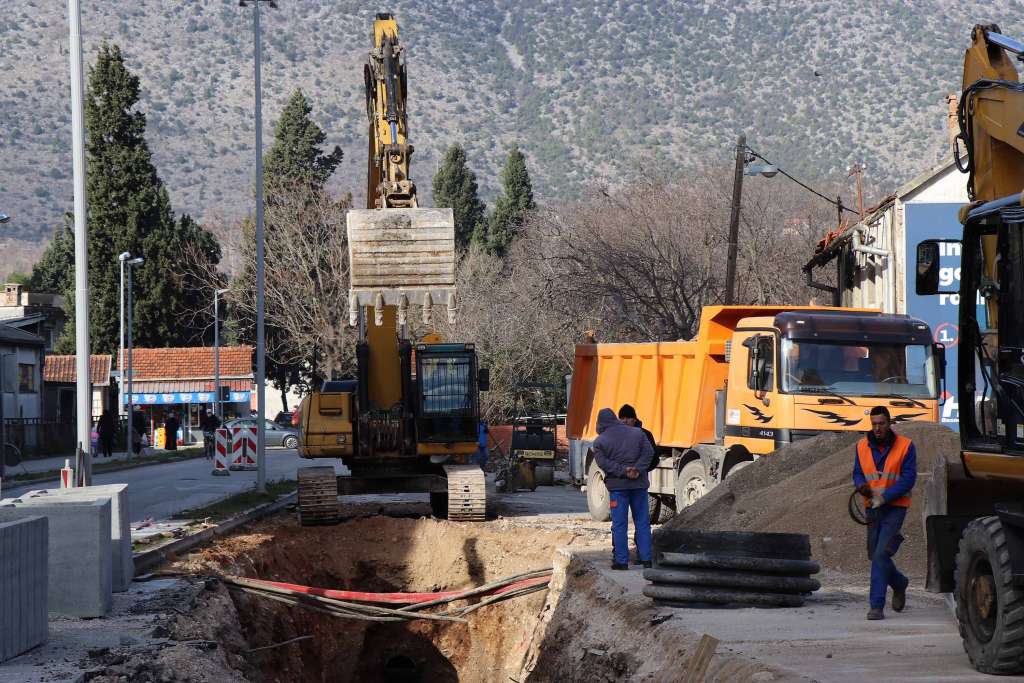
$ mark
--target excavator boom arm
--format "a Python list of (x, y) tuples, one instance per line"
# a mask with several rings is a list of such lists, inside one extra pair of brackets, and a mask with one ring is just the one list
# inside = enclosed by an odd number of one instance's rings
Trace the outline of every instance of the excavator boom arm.
[(1002, 35), (996, 25), (977, 25), (972, 32), (972, 44), (965, 52), (963, 75), (963, 91), (957, 113), (961, 130), (958, 140), (966, 149), (966, 159), (957, 156), (957, 163), (961, 170), (969, 173), (968, 194), (972, 200), (989, 201), (1020, 192), (1024, 187), (1024, 85), (1019, 82), (1018, 73), (1009, 55), (1014, 54), (1019, 61), (1024, 55), (1024, 44)]

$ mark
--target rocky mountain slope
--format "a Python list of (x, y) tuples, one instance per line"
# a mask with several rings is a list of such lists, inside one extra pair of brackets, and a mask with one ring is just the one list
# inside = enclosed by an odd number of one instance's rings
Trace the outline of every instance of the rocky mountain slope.
[[(856, 161), (867, 164), (869, 186), (879, 194), (946, 157), (944, 94), (959, 89), (960, 63), (973, 23), (996, 21), (1011, 35), (1024, 35), (1024, 5), (1017, 0), (918, 0), (911, 2), (765, 0), (699, 1), (594, 0), (582, 3), (554, 3), (535, 0), (405, 0), (392, 3), (408, 48), (414, 172), (425, 195), (444, 147), (458, 140), (465, 145), (487, 200), (493, 200), (500, 165), (513, 141), (526, 150), (539, 199), (550, 202), (579, 196), (600, 184), (617, 184), (631, 176), (709, 160), (727, 164), (735, 134), (744, 129), (752, 146), (804, 178), (838, 180)], [(143, 98), (156, 165), (170, 189), (175, 209), (209, 221), (242, 215), (250, 205), (253, 141), (251, 9), (240, 8), (236, 0), (203, 0), (199, 2), (83, 2), (83, 28), (87, 62), (101, 41), (117, 42), (144, 84)], [(5, 227), (9, 237), (44, 240), (72, 203), (66, 4), (44, 0), (7, 0), (0, 20), (0, 210), (16, 218)], [(373, 10), (354, 0), (278, 0), (279, 9), (264, 9), (264, 109), (267, 141), (278, 111), (294, 88), (302, 87), (314, 102), (314, 114), (347, 155), (334, 183), (361, 203), (366, 153), (362, 71)]]

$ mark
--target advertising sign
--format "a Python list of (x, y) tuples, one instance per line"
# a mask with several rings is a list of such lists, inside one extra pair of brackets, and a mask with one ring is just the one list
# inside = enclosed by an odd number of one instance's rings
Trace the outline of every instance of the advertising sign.
[(946, 244), (940, 245), (940, 290), (949, 290), (938, 295), (920, 296), (916, 295), (916, 250), (919, 243), (929, 239), (961, 239), (962, 227), (958, 218), (959, 203), (909, 203), (905, 205), (906, 247), (905, 259), (906, 285), (906, 313), (929, 324), (935, 342), (946, 345), (946, 378), (945, 400), (940, 407), (940, 422), (952, 429), (959, 431), (959, 406), (961, 397), (957, 396), (957, 346), (959, 342), (958, 311), (960, 296), (955, 293), (960, 287), (960, 253), (958, 245)]
[[(198, 403), (211, 403), (215, 401), (217, 395), (213, 392), (178, 392), (174, 393), (134, 393), (132, 402), (136, 405), (168, 405)], [(227, 402), (234, 403), (249, 403), (252, 392), (247, 391), (231, 391)], [(129, 396), (125, 394), (123, 402), (127, 405)]]

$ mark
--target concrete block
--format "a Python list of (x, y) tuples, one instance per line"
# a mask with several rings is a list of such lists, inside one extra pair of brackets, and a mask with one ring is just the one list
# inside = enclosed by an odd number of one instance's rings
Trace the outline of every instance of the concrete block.
[(35, 516), (8, 522), (0, 522), (0, 662), (10, 659), (45, 642), (48, 634), (47, 596), (48, 522), (45, 517)]
[(68, 499), (47, 503), (41, 502), (30, 505), (0, 504), (0, 523), (44, 515), (48, 521), (48, 611), (52, 614), (76, 617), (103, 617), (111, 608), (111, 551), (110, 547), (111, 501), (105, 498), (92, 501)]
[(39, 501), (52, 500), (56, 497), (72, 500), (92, 500), (109, 497), (111, 505), (112, 592), (122, 592), (127, 591), (134, 576), (134, 567), (129, 513), (128, 484), (113, 484), (65, 489), (50, 489), (30, 491), (15, 498), (0, 501), (0, 505), (7, 503), (18, 505), (20, 500), (23, 504), (35, 504)]

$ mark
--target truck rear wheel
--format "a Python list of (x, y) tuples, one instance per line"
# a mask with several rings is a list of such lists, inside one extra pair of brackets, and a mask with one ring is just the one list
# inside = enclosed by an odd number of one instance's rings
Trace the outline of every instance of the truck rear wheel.
[(956, 615), (964, 647), (974, 667), (983, 674), (1010, 674), (1024, 671), (1024, 591), (1014, 586), (1005, 531), (999, 517), (990, 516), (976, 519), (967, 526), (961, 539), (956, 560)]
[(649, 519), (652, 524), (662, 524), (670, 520), (675, 515), (675, 511), (669, 502), (664, 499), (661, 495), (648, 493), (648, 505)]
[(709, 488), (703, 463), (699, 460), (692, 460), (683, 466), (676, 480), (675, 488), (676, 512), (680, 512), (704, 496)]
[(593, 521), (606, 522), (611, 520), (610, 505), (610, 496), (605, 484), (604, 477), (596, 461), (592, 461), (588, 469), (587, 478), (587, 500), (588, 510)]

